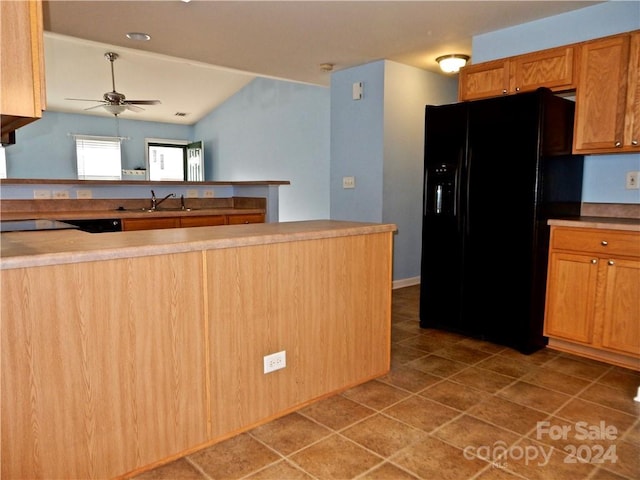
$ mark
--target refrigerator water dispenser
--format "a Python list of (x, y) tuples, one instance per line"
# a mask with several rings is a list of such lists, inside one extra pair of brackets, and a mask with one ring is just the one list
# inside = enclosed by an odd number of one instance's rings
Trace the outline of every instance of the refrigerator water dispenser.
[(426, 180), (427, 190), (425, 197), (426, 204), (425, 207), (425, 212), (437, 215), (456, 215), (456, 186), (457, 166), (449, 164), (440, 164), (427, 169), (427, 176)]

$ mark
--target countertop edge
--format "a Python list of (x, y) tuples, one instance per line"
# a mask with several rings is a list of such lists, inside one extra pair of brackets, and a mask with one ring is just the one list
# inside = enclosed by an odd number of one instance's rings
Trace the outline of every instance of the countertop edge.
[(1, 221), (7, 221), (41, 219), (56, 220), (110, 219), (147, 218), (202, 216), (229, 215), (240, 214), (265, 214), (267, 209), (261, 208), (214, 207), (210, 208), (198, 208), (181, 210), (177, 209), (168, 210), (160, 209), (153, 211), (138, 209), (117, 210), (117, 209), (110, 210), (80, 211), (54, 211), (34, 212), (27, 214), (24, 212), (10, 212), (2, 214)]
[(578, 217), (564, 219), (560, 218), (548, 220), (548, 225), (553, 226), (559, 226), (579, 228), (604, 229), (640, 232), (640, 219), (624, 218), (598, 217)]
[[(158, 255), (289, 242), (389, 232), (395, 232), (398, 227), (394, 224), (381, 224), (325, 220), (203, 227), (92, 234), (75, 230), (68, 230), (33, 232), (10, 232), (2, 234), (2, 249), (3, 255), (0, 259), (0, 270), (86, 262)], [(30, 253), (4, 255), (6, 242), (10, 242), (19, 249), (23, 248)], [(10, 252), (12, 244), (5, 249)], [(37, 251), (38, 247), (45, 251)]]
[(266, 186), (271, 185), (275, 186), (290, 185), (290, 180), (266, 180), (224, 181), (185, 181), (177, 180), (173, 181), (135, 180), (92, 180), (70, 179), (45, 179), (9, 178), (4, 179), (0, 179), (0, 185), (35, 185), (62, 184), (85, 185), (129, 186), (131, 185), (156, 186), (168, 186), (172, 185), (193, 186), (221, 186), (225, 185), (232, 186)]

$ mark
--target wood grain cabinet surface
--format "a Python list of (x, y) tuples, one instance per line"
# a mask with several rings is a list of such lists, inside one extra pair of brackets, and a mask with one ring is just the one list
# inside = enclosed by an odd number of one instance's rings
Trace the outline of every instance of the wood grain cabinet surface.
[[(0, 392), (1, 415), (0, 477), (4, 480), (135, 478), (139, 473), (225, 439), (322, 398), (386, 374), (390, 369), (392, 258), (392, 230), (352, 229), (346, 234), (342, 226), (312, 231), (306, 221), (287, 229), (291, 240), (233, 246), (233, 233), (221, 248), (206, 248), (194, 231), (185, 230), (182, 236), (196, 238), (197, 249), (193, 251), (0, 269), (3, 290), (0, 299)], [(286, 368), (264, 375), (263, 356), (286, 350)], [(249, 227), (252, 240), (260, 235), (258, 227)]]
[(640, 241), (640, 233), (609, 230), (573, 228), (552, 226), (547, 289), (545, 323), (545, 335), (550, 338), (550, 346), (575, 353), (637, 369), (640, 364)]
[(582, 47), (580, 73), (576, 95), (576, 113), (574, 133), (574, 153), (601, 153), (640, 152), (640, 83), (639, 79), (640, 59), (640, 30), (631, 33), (612, 36), (584, 43)]
[[(266, 216), (262, 213), (254, 213), (252, 214), (203, 215), (174, 217), (132, 218), (126, 218), (122, 219), (122, 226), (123, 231), (177, 228), (183, 228), (205, 226), (212, 226), (238, 224), (260, 223), (264, 223)], [(157, 215), (154, 212), (150, 215)]]
[(1, 478), (6, 479), (102, 479), (111, 478), (183, 451), (208, 440), (205, 349), (203, 287), (201, 252), (124, 259), (2, 270), (3, 288), (1, 315), (2, 407), (2, 437)]
[(459, 100), (472, 100), (535, 90), (541, 87), (546, 87), (556, 91), (562, 91), (574, 89), (576, 76), (574, 59), (578, 46), (565, 46), (498, 60), (468, 66), (461, 69), (459, 80)]
[(42, 111), (45, 107), (44, 56), (43, 37), (43, 17), (41, 0), (30, 0), (26, 1), (0, 1), (0, 48), (2, 52), (0, 56), (0, 96), (1, 134), (3, 143), (13, 143), (12, 139), (13, 133), (16, 129), (42, 117)]

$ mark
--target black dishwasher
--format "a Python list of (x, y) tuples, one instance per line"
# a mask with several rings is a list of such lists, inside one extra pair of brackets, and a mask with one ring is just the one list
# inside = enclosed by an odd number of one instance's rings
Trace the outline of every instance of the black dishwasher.
[(121, 219), (75, 219), (71, 220), (62, 220), (66, 223), (77, 226), (80, 230), (91, 233), (117, 232), (122, 231), (122, 224)]

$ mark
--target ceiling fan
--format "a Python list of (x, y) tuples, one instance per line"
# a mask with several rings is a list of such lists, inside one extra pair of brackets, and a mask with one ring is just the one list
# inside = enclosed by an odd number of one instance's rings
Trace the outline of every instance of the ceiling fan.
[(83, 101), (100, 102), (100, 105), (87, 108), (84, 110), (92, 110), (98, 108), (103, 108), (114, 115), (117, 116), (126, 110), (137, 112), (145, 110), (137, 105), (156, 105), (162, 103), (158, 100), (127, 100), (124, 94), (117, 92), (115, 88), (114, 61), (120, 56), (116, 53), (112, 52), (107, 52), (104, 56), (109, 61), (111, 66), (112, 88), (111, 92), (104, 93), (102, 100), (81, 99), (67, 98), (67, 100)]

